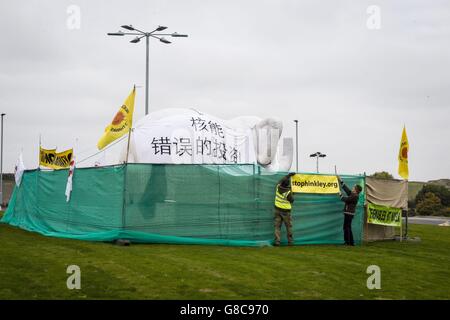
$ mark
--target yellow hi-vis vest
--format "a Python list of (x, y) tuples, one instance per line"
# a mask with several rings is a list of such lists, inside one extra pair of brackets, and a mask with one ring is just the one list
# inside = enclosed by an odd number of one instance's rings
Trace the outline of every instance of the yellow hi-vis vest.
[(287, 210), (291, 210), (292, 209), (292, 205), (291, 204), (287, 199), (288, 195), (292, 192), (290, 190), (284, 193), (281, 193), (278, 191), (279, 183), (276, 188), (275, 202), (275, 206), (278, 208)]

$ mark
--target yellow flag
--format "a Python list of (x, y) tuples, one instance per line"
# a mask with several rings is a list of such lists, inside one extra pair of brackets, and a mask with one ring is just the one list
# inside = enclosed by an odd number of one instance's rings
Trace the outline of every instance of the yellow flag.
[(40, 166), (46, 167), (54, 169), (61, 169), (68, 168), (73, 157), (73, 149), (69, 149), (65, 151), (59, 152), (57, 154), (56, 149), (44, 149), (40, 147)]
[(125, 134), (129, 132), (130, 128), (132, 128), (132, 121), (134, 108), (135, 94), (135, 87), (124, 102), (115, 116), (111, 123), (106, 127), (103, 135), (100, 139), (97, 145), (98, 149), (100, 150), (115, 140), (121, 137)]
[(398, 158), (399, 162), (398, 172), (401, 177), (405, 179), (409, 179), (408, 158), (409, 147), (405, 126), (403, 129)]
[(41, 166), (48, 167), (52, 167), (52, 165), (56, 156), (56, 149), (43, 149), (41, 146), (40, 149), (40, 153), (39, 157), (40, 161), (39, 165)]

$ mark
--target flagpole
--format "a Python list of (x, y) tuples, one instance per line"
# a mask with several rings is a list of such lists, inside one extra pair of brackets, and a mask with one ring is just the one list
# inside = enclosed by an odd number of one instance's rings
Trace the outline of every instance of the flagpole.
[(3, 207), (3, 138), (4, 124), (3, 120), (5, 115), (7, 114), (3, 113), (1, 115), (1, 144), (0, 166), (0, 209), (4, 208)]
[(130, 141), (132, 129), (131, 127), (129, 130), (129, 132), (127, 144), (127, 148), (126, 159), (125, 163), (128, 164), (129, 150), (130, 145)]
[[(130, 123), (130, 125), (127, 144), (126, 162), (127, 165), (128, 163), (129, 151), (130, 143), (132, 128), (132, 123)], [(133, 90), (134, 96), (135, 94), (135, 92), (136, 86), (134, 83)], [(148, 43), (148, 38), (147, 41)]]
[[(125, 230), (126, 226), (126, 203), (127, 183), (127, 176), (128, 160), (130, 141), (131, 134), (132, 128), (130, 127), (128, 136), (127, 147), (127, 151), (126, 158), (124, 166), (124, 173), (123, 188), (122, 193), (123, 191), (122, 216), (122, 230)], [(117, 239), (116, 240), (116, 244), (120, 244), (129, 245), (129, 241), (121, 238)]]
[[(399, 161), (398, 174), (403, 178), (406, 183), (406, 189), (408, 193), (408, 184), (409, 174), (408, 161), (409, 145), (406, 132), (406, 125), (404, 124), (401, 137), (400, 148), (398, 157)], [(400, 241), (404, 240), (403, 239), (403, 207), (402, 212), (400, 219)], [(406, 206), (405, 225), (406, 237), (408, 230), (408, 206)]]
[(364, 241), (364, 236), (366, 237), (365, 241), (368, 242), (369, 239), (368, 234), (368, 211), (367, 192), (366, 186), (366, 182), (367, 176), (365, 171), (364, 173), (364, 202), (363, 200), (364, 206), (364, 211), (363, 216), (365, 219), (364, 223), (365, 227), (364, 234), (363, 232), (363, 237), (362, 241)]
[(39, 143), (38, 158), (38, 166), (37, 168), (39, 171), (40, 167), (40, 162), (41, 158), (40, 160), (41, 150), (41, 134), (39, 134)]
[[(408, 240), (408, 217), (409, 211), (408, 204), (407, 204), (405, 220), (405, 239)], [(409, 182), (407, 178), (406, 180), (406, 189), (407, 191), (406, 193), (408, 196), (409, 192)]]
[(39, 215), (39, 197), (40, 189), (39, 191), (40, 183), (39, 185), (40, 179), (40, 163), (41, 157), (40, 159), (41, 153), (41, 132), (39, 135), (39, 141), (38, 160), (38, 166), (36, 172), (36, 211)]

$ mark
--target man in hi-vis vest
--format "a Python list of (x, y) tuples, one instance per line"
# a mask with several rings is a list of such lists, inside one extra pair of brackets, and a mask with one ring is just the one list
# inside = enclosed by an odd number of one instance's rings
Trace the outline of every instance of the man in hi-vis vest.
[(275, 199), (274, 205), (275, 209), (274, 215), (275, 237), (274, 245), (279, 247), (281, 239), (281, 226), (284, 222), (286, 228), (288, 241), (288, 245), (293, 245), (294, 242), (292, 230), (292, 219), (291, 214), (292, 204), (294, 201), (291, 188), (291, 183), (290, 178), (296, 173), (289, 173), (288, 175), (282, 178), (276, 186)]

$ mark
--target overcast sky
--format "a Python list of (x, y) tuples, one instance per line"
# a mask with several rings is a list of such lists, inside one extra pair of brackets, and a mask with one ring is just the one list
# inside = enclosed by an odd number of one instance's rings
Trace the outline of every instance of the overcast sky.
[[(96, 152), (96, 143), (134, 84), (140, 86), (145, 84), (145, 43), (131, 44), (127, 37), (107, 37), (106, 32), (116, 32), (123, 23), (150, 31), (158, 25), (168, 25), (167, 32), (189, 33), (189, 38), (174, 38), (170, 46), (153, 40), (150, 47), (150, 111), (173, 107), (191, 107), (225, 119), (243, 115), (282, 118), (287, 136), (295, 134), (294, 119), (299, 119), (300, 171), (315, 171), (315, 160), (308, 155), (319, 150), (328, 155), (320, 164), (321, 172), (334, 172), (334, 164), (341, 173), (370, 173), (383, 170), (397, 174), (397, 157), (402, 128), (406, 125), (410, 146), (410, 180), (426, 180), (450, 177), (450, 1), (304, 1), (298, 0), (248, 1), (187, 0), (167, 1), (12, 1), (2, 0), (0, 4), (0, 111), (6, 114), (4, 126), (4, 172), (13, 172), (16, 159), (22, 149), (27, 168), (37, 167), (39, 135), (41, 133), (43, 147), (63, 149), (77, 144), (80, 158)], [(137, 93), (135, 120), (144, 116), (144, 91), (141, 87)], [(80, 29), (73, 29), (73, 15), (67, 11), (72, 4), (80, 9)], [(380, 21), (372, 10), (367, 11), (372, 4), (380, 8)]]

